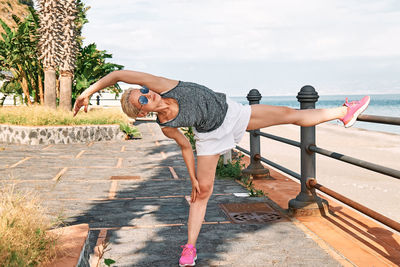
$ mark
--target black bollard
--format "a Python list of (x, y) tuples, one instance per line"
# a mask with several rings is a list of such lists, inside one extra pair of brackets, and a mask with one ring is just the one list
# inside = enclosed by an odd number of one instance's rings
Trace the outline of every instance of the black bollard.
[[(318, 215), (325, 212), (327, 207), (327, 201), (316, 196), (315, 191), (310, 191), (306, 184), (308, 179), (312, 178), (316, 178), (316, 174), (315, 153), (307, 149), (311, 145), (315, 145), (315, 125), (310, 127), (301, 127), (301, 191), (296, 197), (296, 198), (289, 201), (289, 213), (293, 215)], [(297, 98), (300, 103), (300, 109), (315, 109), (315, 104), (319, 98), (318, 94), (312, 86), (307, 85), (301, 88), (300, 92), (298, 93)]]
[[(250, 176), (255, 179), (269, 178), (269, 170), (264, 167), (261, 163), (260, 158), (261, 160), (260, 151), (260, 136), (255, 133), (258, 129), (250, 131), (250, 157), (251, 161), (249, 165), (246, 169), (242, 170), (242, 173), (246, 176)], [(262, 97), (257, 89), (253, 89), (248, 92), (247, 98), (250, 105), (259, 104)]]

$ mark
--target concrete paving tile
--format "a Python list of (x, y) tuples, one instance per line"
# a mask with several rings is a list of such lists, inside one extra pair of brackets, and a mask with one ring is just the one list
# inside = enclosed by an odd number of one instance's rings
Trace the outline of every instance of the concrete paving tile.
[(55, 158), (51, 158), (45, 157), (47, 158), (32, 158), (20, 164), (18, 167), (42, 166), (45, 168), (49, 166), (54, 167), (74, 167), (78, 166), (97, 167), (115, 167), (117, 163), (118, 159), (114, 158), (91, 159), (71, 158), (61, 158), (59, 157)]
[(63, 158), (75, 158), (75, 157), (78, 153), (78, 151), (69, 151), (69, 153), (59, 152), (49, 151), (45, 150), (47, 151), (41, 151), (37, 153), (34, 157), (37, 158), (56, 158), (54, 157)]
[(75, 180), (104, 180), (108, 181), (113, 174), (120, 172), (118, 171), (123, 171), (123, 169), (109, 168), (104, 168), (100, 167), (96, 168), (89, 168), (82, 166), (84, 167), (78, 167), (70, 168), (62, 175), (61, 180), (64, 181), (69, 181), (71, 182)]
[(74, 159), (71, 161), (72, 165), (71, 167), (79, 167), (77, 166), (84, 167), (114, 167), (117, 165), (118, 161), (118, 159), (117, 158), (113, 158), (109, 157), (111, 158), (101, 158), (97, 159), (85, 158), (78, 158)]
[(73, 183), (64, 180), (60, 180), (55, 186), (53, 190), (46, 195), (50, 199), (82, 199), (80, 200), (87, 199), (106, 199), (108, 198), (111, 182), (111, 181), (98, 182), (80, 181), (74, 181)]
[(104, 149), (105, 150), (109, 150), (118, 151), (120, 147), (124, 144), (124, 142), (123, 140), (119, 141), (115, 140), (116, 141), (108, 141), (90, 142), (88, 143), (83, 146), (82, 145), (82, 149), (91, 150), (98, 150), (100, 151)]
[(248, 192), (245, 188), (236, 182), (232, 179), (216, 179), (214, 183), (214, 192), (223, 193), (231, 193)]
[(161, 154), (162, 153), (150, 153), (146, 151), (134, 152), (126, 152), (126, 151), (122, 153), (120, 152), (118, 156), (124, 158), (124, 160), (129, 161), (141, 160), (142, 159), (148, 161), (159, 161), (164, 160), (164, 159)]
[(150, 158), (134, 158), (130, 159), (124, 159), (122, 166), (123, 168), (135, 167), (139, 165), (146, 164), (157, 164), (160, 166), (175, 166), (184, 167), (186, 166), (183, 160), (184, 159), (162, 159), (154, 158), (156, 159)]
[(95, 205), (81, 217), (74, 219), (80, 222), (85, 221), (87, 215), (91, 218), (95, 218), (94, 222), (89, 222), (91, 227), (108, 227), (131, 226), (147, 226), (161, 224), (169, 224), (184, 223), (187, 221), (188, 211), (188, 206), (184, 204), (184, 198), (169, 198), (167, 199), (146, 199), (124, 200), (120, 200), (104, 201)]
[(73, 166), (73, 159), (71, 158), (61, 158), (57, 157), (53, 158), (46, 158), (36, 157), (28, 160), (18, 165), (18, 168), (21, 168), (38, 167), (40, 166), (44, 168), (49, 167), (64, 167)]
[(25, 158), (24, 156), (19, 156), (1, 157), (0, 155), (0, 168), (7, 168), (17, 163)]
[(120, 181), (118, 184), (118, 190), (116, 196), (117, 198), (132, 197), (163, 196), (186, 195), (191, 193), (191, 185), (190, 181), (176, 180), (159, 180), (155, 181), (151, 180), (149, 181)]
[(31, 166), (21, 167), (19, 166), (15, 168), (0, 169), (0, 180), (8, 180), (12, 179), (23, 180), (49, 180), (53, 179), (56, 175), (61, 169), (62, 168), (57, 168), (42, 166), (43, 167), (37, 166)]
[(97, 204), (102, 201), (88, 200), (75, 200), (71, 201), (67, 200), (47, 199), (44, 200), (42, 205), (47, 209), (49, 215), (56, 217), (62, 217), (64, 222), (68, 224), (73, 224), (88, 223), (94, 221), (102, 221), (104, 214), (98, 218), (94, 217), (88, 212), (93, 206)]
[(186, 167), (182, 166), (172, 166), (177, 175), (180, 179), (190, 179), (190, 176), (188, 172)]
[[(0, 151), (0, 158), (15, 157), (23, 157), (21, 158), (28, 157), (36, 157), (39, 152), (40, 154), (39, 150), (15, 150), (8, 149)], [(1, 148), (1, 144), (0, 146)]]
[(93, 180), (109, 180), (111, 176), (140, 176), (143, 180), (155, 178), (156, 179), (173, 179), (172, 175), (167, 166), (149, 165), (144, 165), (140, 167), (126, 168), (103, 168), (99, 167), (95, 168), (87, 168), (83, 166), (81, 167), (68, 168), (66, 172), (62, 177), (63, 180), (80, 180), (84, 179)]
[(34, 181), (36, 182), (28, 181), (10, 181), (4, 180), (0, 181), (0, 186), (14, 185), (16, 191), (23, 194), (30, 192), (29, 193), (39, 197), (41, 200), (45, 201), (47, 198), (48, 194), (52, 192), (56, 186), (56, 182), (51, 180), (47, 181)]
[(40, 150), (47, 146), (48, 145), (34, 145), (16, 144), (10, 144), (2, 142), (0, 142), (0, 146), (6, 149), (4, 150), (7, 151), (22, 151), (31, 150), (33, 151)]

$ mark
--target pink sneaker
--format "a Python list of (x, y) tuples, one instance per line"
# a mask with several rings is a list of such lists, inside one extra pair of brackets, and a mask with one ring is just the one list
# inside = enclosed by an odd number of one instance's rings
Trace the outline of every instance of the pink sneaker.
[(186, 245), (180, 247), (184, 249), (183, 250), (179, 261), (179, 265), (180, 267), (191, 266), (195, 266), (195, 260), (197, 259), (196, 248), (192, 247), (194, 246), (190, 244), (186, 244)]
[(344, 128), (345, 126), (347, 128), (352, 126), (355, 122), (358, 116), (367, 108), (370, 101), (370, 96), (366, 96), (361, 99), (362, 100), (357, 101), (353, 101), (349, 103), (347, 98), (346, 97), (346, 101), (343, 106), (347, 106), (348, 108), (347, 113), (344, 117), (340, 119), (344, 124)]

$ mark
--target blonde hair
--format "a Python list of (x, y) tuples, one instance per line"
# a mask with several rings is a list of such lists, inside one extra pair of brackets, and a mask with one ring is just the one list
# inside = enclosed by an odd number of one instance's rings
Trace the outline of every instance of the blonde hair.
[(135, 119), (138, 115), (140, 110), (133, 105), (129, 100), (130, 97), (132, 92), (137, 89), (132, 88), (128, 88), (123, 94), (120, 101), (123, 112), (130, 117)]

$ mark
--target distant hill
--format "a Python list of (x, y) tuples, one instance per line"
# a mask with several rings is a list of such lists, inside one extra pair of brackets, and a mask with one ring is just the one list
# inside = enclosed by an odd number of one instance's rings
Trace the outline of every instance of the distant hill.
[[(0, 0), (0, 17), (8, 26), (15, 27), (16, 25), (13, 20), (12, 18), (12, 14), (14, 14), (21, 18), (24, 18), (28, 13), (28, 6), (33, 6), (33, 1), (31, 0), (24, 1), (22, 0)], [(4, 32), (4, 31), (1, 26), (0, 29), (0, 33)]]

